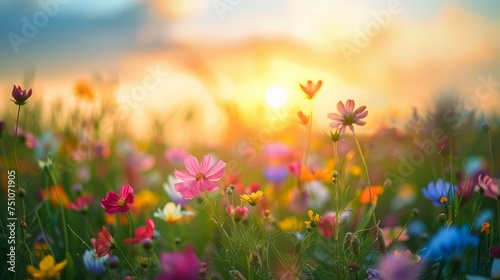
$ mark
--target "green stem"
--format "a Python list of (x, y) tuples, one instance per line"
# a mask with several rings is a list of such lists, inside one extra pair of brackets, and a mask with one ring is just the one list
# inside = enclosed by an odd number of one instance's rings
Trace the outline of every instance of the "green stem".
[(490, 157), (494, 171), (495, 176), (498, 182), (500, 180), (496, 167), (494, 157), (493, 151), (492, 140), (491, 134), (488, 130), (489, 145), (490, 155)]
[(368, 167), (364, 156), (358, 139), (354, 131), (355, 130), (352, 130), (356, 145), (361, 158), (365, 169), (368, 184), (369, 194), (371, 205), (371, 210), (369, 214), (373, 219), (374, 226), (378, 227), (377, 226), (377, 221), (375, 213), (375, 205), (372, 194), (370, 178), (368, 170)]
[(257, 211), (255, 206), (252, 206), (258, 221), (265, 235), (266, 239), (266, 240), (272, 247), (276, 253), (280, 261), (284, 268), (286, 268), (286, 264), (284, 260), (279, 252), (276, 247), (274, 243), (269, 240), (269, 235), (264, 226)]
[(397, 236), (394, 240), (392, 243), (391, 241), (391, 243), (387, 249), (387, 251), (390, 251), (390, 249), (394, 243), (395, 244), (398, 241), (403, 232), (406, 228), (411, 220), (413, 219), (414, 215), (413, 213), (412, 213), (405, 223), (403, 227)]
[[(496, 168), (493, 151), (492, 139), (490, 131), (488, 131), (489, 146), (490, 158), (493, 168), (494, 172), (497, 182), (497, 188), (498, 186), (499, 188), (498, 183), (500, 183), (500, 179)], [(496, 229), (500, 228), (500, 203), (496, 203), (497, 207), (497, 224)]]
[(127, 258), (126, 257), (123, 251), (118, 246), (114, 247), (119, 251), (120, 251), (120, 252), (125, 260), (129, 266), (131, 270), (131, 275), (133, 270), (133, 274), (136, 275), (137, 275), (136, 271), (133, 268), (131, 264)]
[(47, 168), (47, 170), (52, 181), (53, 182), (55, 191), (58, 198), (59, 206), (59, 208), (61, 212), (62, 221), (63, 225), (63, 232), (65, 244), (66, 244), (65, 249), (66, 254), (69, 254), (69, 242), (67, 230), (67, 225), (65, 213), (63, 203), (57, 187), (58, 185), (57, 179), (54, 173), (53, 172), (52, 166)]
[(208, 194), (206, 190), (204, 190), (205, 197), (209, 204), (212, 211), (211, 215), (207, 210), (207, 212), (209, 215), (212, 221), (213, 221), (220, 227), (227, 239), (230, 245), (232, 250), (234, 251), (234, 249), (233, 244), (229, 235), (224, 228), (222, 223), (219, 220), (216, 214), (215, 213), (215, 208), (212, 204), (211, 200), (209, 199)]
[[(127, 212), (127, 215), (129, 227), (129, 234), (130, 238), (133, 238), (133, 231), (132, 222), (130, 214), (130, 212)], [(130, 268), (130, 273), (132, 276), (132, 271), (133, 269), (131, 263), (133, 263), (133, 245), (134, 244), (130, 243), (130, 264), (129, 262)], [(135, 275), (135, 272), (134, 273)]]
[[(19, 123), (20, 110), (21, 106), (19, 104), (18, 107), (16, 120), (16, 124), (14, 140), (14, 156), (16, 172), (17, 177), (18, 177), (15, 185), (16, 187), (16, 205), (20, 205), (19, 192), (19, 172), (17, 154), (18, 131)], [(17, 226), (18, 232), (21, 231), (21, 237), (24, 241), (25, 239), (24, 232), (25, 231), (20, 228), (20, 223), (22, 219), (20, 212), (16, 211), (17, 222)], [(19, 250), (17, 245), (16, 248), (16, 255), (19, 255)], [(15, 278), (17, 278), (17, 272), (15, 272)]]

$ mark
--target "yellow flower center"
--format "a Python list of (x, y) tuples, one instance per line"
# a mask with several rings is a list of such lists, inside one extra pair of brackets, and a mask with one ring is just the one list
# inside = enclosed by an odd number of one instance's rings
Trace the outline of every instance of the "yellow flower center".
[(125, 205), (126, 201), (125, 203), (125, 199), (121, 198), (120, 198), (117, 203), (119, 207), (120, 206), (121, 207)]
[(440, 199), (440, 203), (444, 203), (448, 201), (449, 200), (445, 197), (441, 197)]
[(201, 173), (197, 173), (195, 177), (196, 179), (196, 181), (198, 181), (202, 179), (205, 179), (205, 174)]

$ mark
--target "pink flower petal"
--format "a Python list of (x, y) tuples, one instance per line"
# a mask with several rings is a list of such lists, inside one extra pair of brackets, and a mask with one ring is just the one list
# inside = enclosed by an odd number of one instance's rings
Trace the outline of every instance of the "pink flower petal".
[(209, 180), (213, 181), (217, 181), (221, 179), (224, 173), (224, 168), (226, 167), (226, 163), (220, 160), (215, 164), (205, 173), (205, 177)]
[(349, 113), (347, 114), (352, 114), (355, 106), (355, 102), (353, 100), (349, 99), (348, 101), (347, 99), (346, 107), (346, 111)]
[(337, 105), (337, 110), (339, 111), (340, 115), (346, 115), (349, 113), (346, 110), (346, 109), (342, 101), (339, 101)]
[(200, 165), (199, 173), (200, 172), (204, 174), (207, 174), (207, 172), (210, 168), (211, 162), (211, 156), (209, 155), (205, 155)]
[(360, 107), (353, 112), (353, 115), (357, 115), (363, 112), (366, 108), (366, 106), (362, 106)]
[(333, 120), (339, 121), (343, 121), (344, 117), (338, 114), (334, 113), (330, 113), (329, 115), (328, 113), (328, 118), (332, 119)]
[(133, 188), (129, 185), (125, 185), (123, 186), (122, 186), (120, 194), (121, 194), (120, 197), (123, 198), (127, 197), (129, 193), (132, 193), (132, 195), (134, 191)]
[(217, 183), (212, 182), (208, 181), (205, 181), (204, 184), (204, 188), (207, 192), (211, 192), (216, 190), (219, 187)]
[(174, 189), (178, 192), (186, 199), (193, 199), (195, 195), (196, 194), (192, 191), (195, 187), (197, 182), (196, 180), (191, 180), (193, 181), (188, 181), (177, 183), (174, 184)]
[(199, 163), (196, 157), (195, 157), (191, 155), (184, 160), (184, 163), (188, 172), (192, 174), (193, 175), (195, 175), (200, 172), (200, 168)]
[(366, 124), (366, 122), (364, 121), (358, 120), (354, 122), (356, 123), (355, 124), (362, 126)]
[(195, 176), (189, 173), (183, 171), (175, 170), (174, 171), (174, 175), (179, 179), (184, 181), (188, 181), (195, 180)]

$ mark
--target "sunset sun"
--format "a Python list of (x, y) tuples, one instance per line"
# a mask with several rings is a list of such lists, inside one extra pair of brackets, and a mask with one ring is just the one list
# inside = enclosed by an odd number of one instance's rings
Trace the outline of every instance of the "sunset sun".
[(279, 86), (271, 86), (271, 87), (267, 89), (265, 97), (266, 101), (266, 102), (270, 107), (275, 108), (280, 108), (284, 106), (287, 101), (288, 97), (287, 93), (286, 93), (285, 89)]

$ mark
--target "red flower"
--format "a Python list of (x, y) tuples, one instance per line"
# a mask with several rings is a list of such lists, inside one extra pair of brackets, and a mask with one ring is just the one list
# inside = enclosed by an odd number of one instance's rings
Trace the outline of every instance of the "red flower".
[(110, 234), (108, 230), (103, 226), (101, 231), (98, 232), (98, 234), (97, 239), (93, 239), (91, 240), (94, 246), (97, 256), (100, 258), (107, 255), (110, 255), (115, 247), (115, 243), (113, 238)]
[(322, 80), (320, 80), (315, 84), (310, 80), (308, 80), (306, 86), (300, 84), (300, 86), (302, 90), (307, 96), (305, 96), (309, 99), (312, 99), (320, 88), (321, 88), (322, 84)]
[(121, 187), (120, 197), (114, 191), (109, 191), (106, 196), (101, 202), (101, 206), (105, 209), (107, 214), (123, 213), (129, 211), (129, 205), (132, 205), (134, 202), (134, 196), (133, 192), (134, 192), (133, 188), (129, 185), (125, 185)]
[(155, 227), (154, 223), (152, 219), (147, 219), (146, 221), (146, 225), (140, 227), (136, 229), (135, 234), (135, 238), (129, 238), (124, 240), (124, 243), (129, 243), (136, 244), (140, 243), (144, 240), (146, 239), (150, 239), (154, 237), (154, 233)]

